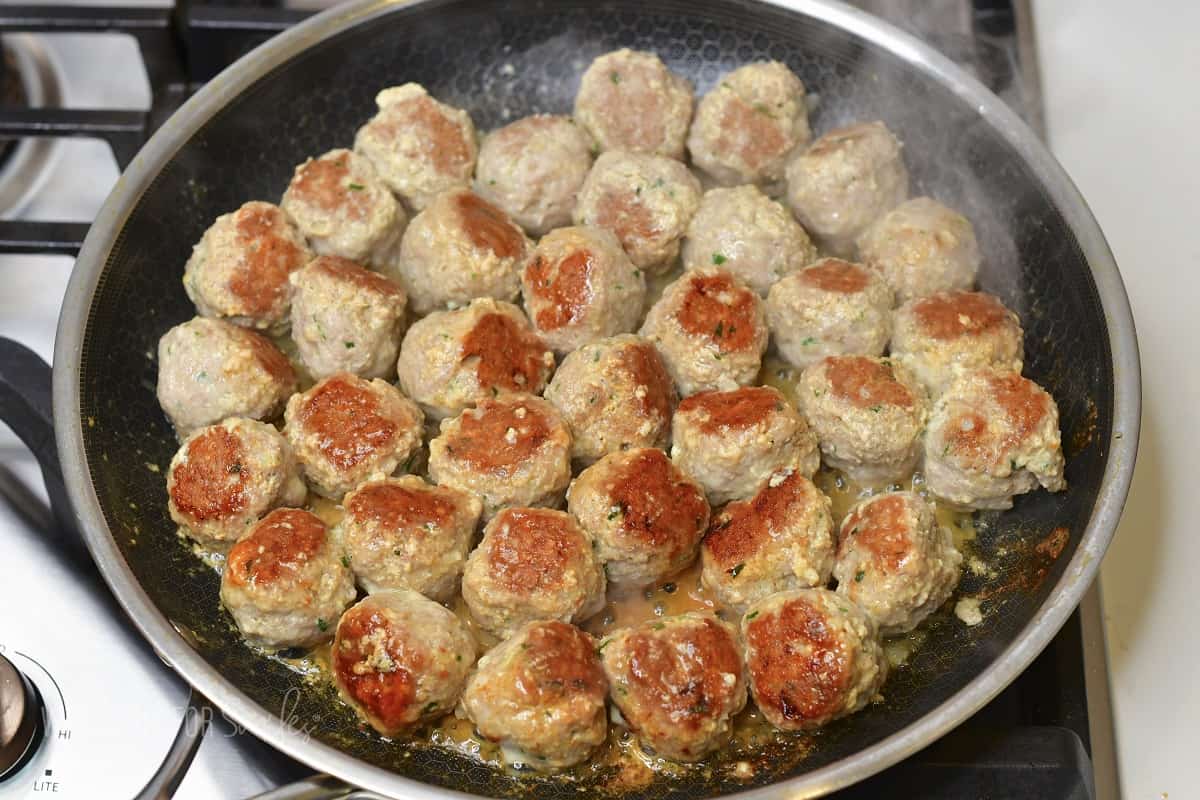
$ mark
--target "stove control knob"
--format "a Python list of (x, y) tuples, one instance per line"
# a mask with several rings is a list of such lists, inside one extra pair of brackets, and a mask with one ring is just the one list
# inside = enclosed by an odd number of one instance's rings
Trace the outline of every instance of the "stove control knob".
[(4, 656), (0, 655), (0, 781), (5, 780), (19, 771), (30, 759), (42, 741), (44, 729), (44, 712), (41, 697), (35, 685), (12, 665)]

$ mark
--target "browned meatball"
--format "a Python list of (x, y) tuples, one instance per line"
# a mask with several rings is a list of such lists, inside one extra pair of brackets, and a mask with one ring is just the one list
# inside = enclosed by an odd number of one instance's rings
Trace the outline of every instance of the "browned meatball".
[(675, 573), (692, 562), (709, 517), (709, 508), (700, 486), (677, 468), (660, 449), (646, 448), (609, 454), (582, 472), (569, 488), (568, 507), (596, 542), (598, 556), (605, 565), (609, 580), (615, 584), (645, 585)]
[(330, 639), (336, 621), (355, 596), (353, 577), (343, 562), (343, 554), (321, 520), (306, 510), (275, 509), (255, 524), (229, 552), (221, 582), (220, 597), (248, 642), (266, 647), (308, 647)]
[(314, 490), (320, 494), (337, 499), (366, 480), (390, 476), (404, 465), (422, 443), (423, 417), (418, 407), (390, 384), (378, 379), (368, 381), (346, 373), (339, 373), (320, 382), (306, 392), (292, 396), (285, 413), (285, 432)]
[(728, 504), (713, 517), (701, 549), (703, 583), (723, 603), (739, 610), (775, 592), (824, 585), (829, 579), (834, 563), (835, 539), (830, 500), (809, 480), (792, 468), (773, 473), (753, 497)]
[(485, 629), (503, 638), (530, 621), (555, 619), (567, 622), (582, 621), (598, 612), (605, 602), (605, 574), (594, 553), (591, 538), (569, 513), (541, 508), (506, 508), (498, 513), (485, 528), (483, 539), (468, 559), (462, 586), (463, 597), (474, 619)]
[(449, 609), (410, 590), (389, 590), (370, 595), (349, 609), (341, 618), (331, 652), (331, 670), (340, 695), (364, 717), (369, 724), (385, 736), (395, 736), (420, 723), (437, 718), (454, 708), (475, 657), (475, 643), (465, 625)]
[(635, 335), (621, 335), (586, 346), (566, 356), (545, 391), (545, 396), (562, 414), (571, 431), (573, 443), (573, 458), (587, 465), (608, 453), (640, 447), (665, 447), (669, 441), (671, 416), (677, 401), (675, 387), (659, 353), (651, 343)]
[(542, 238), (522, 275), (523, 296), (532, 324), (546, 342), (558, 353), (565, 354), (604, 337), (634, 331), (640, 318), (646, 291), (644, 278), (640, 269), (635, 268), (612, 233), (602, 229), (579, 226), (556, 229)]
[(429, 485), (418, 476), (410, 475), (365, 483), (345, 496), (345, 515), (338, 527), (355, 576), (369, 592), (403, 588), (417, 591), (437, 601), (449, 602), (455, 594), (481, 511), (481, 504), (473, 495), (452, 488)]
[(855, 505), (843, 520), (834, 574), (838, 582), (837, 590), (859, 606), (875, 621), (884, 636), (907, 633), (946, 601), (958, 583), (962, 558), (954, 545), (950, 532), (937, 523), (933, 505), (913, 492), (896, 492), (873, 496)]
[(707, 614), (688, 614), (651, 621), (616, 633), (601, 642), (600, 650), (613, 698), (623, 720), (645, 746), (655, 754), (677, 761), (696, 761), (727, 744), (732, 733), (732, 719), (746, 704), (746, 687), (736, 634), (732, 627)]
[(290, 445), (272, 425), (244, 418), (230, 418), (220, 424), (200, 429), (187, 439), (172, 460), (168, 473), (169, 512), (183, 533), (203, 543), (222, 548), (229, 546), (246, 532), (247, 528), (270, 509), (279, 506), (297, 506), (304, 502), (307, 491)]
[(895, 312), (891, 351), (893, 358), (911, 369), (935, 397), (960, 375), (976, 369), (993, 366), (1020, 373), (1023, 365), (1023, 332), (1018, 317), (997, 298), (984, 292), (949, 291), (941, 292), (906, 303)]
[(607, 738), (606, 706), (607, 682), (596, 653), (594, 639), (574, 626), (558, 621), (537, 621), (529, 623), (482, 657), (463, 694), (459, 712), (469, 718), (483, 737), (500, 743), (506, 761), (540, 770), (556, 770), (581, 762)]
[(817, 588), (775, 593), (753, 605), (742, 618), (741, 631), (745, 646), (745, 659), (751, 690), (758, 708), (773, 725), (786, 731), (811, 730), (862, 709), (874, 697), (886, 678), (887, 664), (874, 623), (860, 608), (829, 590)]
[(559, 506), (570, 478), (570, 433), (557, 411), (542, 399), (526, 395), (506, 394), (496, 399), (485, 399), (459, 416), (442, 422), (440, 435), (430, 443), (429, 474), (435, 482), (472, 493), (481, 499), (483, 520), (491, 519), (504, 506)]
[(706, 390), (730, 390), (753, 383), (760, 369), (762, 356), (767, 347), (768, 333), (763, 303), (760, 297), (726, 271), (704, 268), (687, 272), (664, 290), (662, 296), (649, 311), (640, 331), (641, 335), (651, 340), (661, 352), (682, 396)]
[(280, 332), (287, 328), (291, 296), (289, 275), (309, 261), (313, 255), (301, 235), (278, 207), (269, 203), (254, 201), (245, 204), (236, 211), (219, 217), (195, 246), (185, 268), (183, 283), (187, 293), (201, 316), (226, 319), (241, 326)]
[(704, 487), (712, 503), (717, 504), (751, 495), (776, 471), (790, 467), (806, 477), (814, 474), (820, 464), (816, 438), (801, 415), (778, 390), (767, 386), (754, 386), (723, 392), (704, 392), (691, 396), (680, 403), (673, 421), (673, 441), (671, 453), (673, 460)]

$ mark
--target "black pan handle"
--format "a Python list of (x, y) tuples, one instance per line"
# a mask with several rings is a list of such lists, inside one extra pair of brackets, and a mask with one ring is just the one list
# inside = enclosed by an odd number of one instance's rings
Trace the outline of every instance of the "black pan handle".
[[(75, 525), (68, 501), (57, 451), (53, 425), (51, 368), (41, 357), (25, 346), (7, 338), (0, 337), (0, 417), (32, 452), (38, 461), (55, 518), (61, 530), (67, 534), (75, 534)], [(68, 537), (76, 544), (81, 540), (74, 535)]]

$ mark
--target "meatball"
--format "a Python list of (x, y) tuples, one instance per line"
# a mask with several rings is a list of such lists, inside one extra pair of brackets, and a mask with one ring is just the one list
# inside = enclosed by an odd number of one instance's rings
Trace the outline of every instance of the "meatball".
[(765, 305), (767, 322), (780, 357), (802, 370), (828, 356), (841, 355), (882, 356), (892, 332), (892, 291), (877, 274), (860, 265), (833, 258), (826, 258), (800, 271), (787, 276), (770, 288)]
[(475, 643), (465, 625), (448, 609), (411, 590), (395, 589), (371, 594), (346, 611), (338, 625), (331, 653), (331, 671), (341, 697), (364, 717), (369, 724), (385, 736), (395, 736), (419, 724), (441, 716), (454, 708), (475, 658)]
[(398, 368), (400, 386), (436, 420), (455, 415), (481, 399), (505, 392), (541, 393), (554, 367), (554, 355), (532, 330), (523, 311), (509, 303), (481, 297), (462, 309), (433, 313), (413, 324), (401, 344)]
[(838, 582), (837, 590), (869, 614), (884, 636), (903, 634), (911, 630), (947, 600), (959, 581), (962, 557), (955, 547), (950, 532), (938, 524), (931, 504), (912, 492), (898, 492), (873, 496), (855, 505), (842, 522), (834, 574)]
[(840, 254), (848, 254), (857, 236), (881, 215), (905, 200), (908, 194), (908, 174), (901, 155), (901, 144), (882, 122), (871, 122), (833, 130), (820, 137), (805, 151), (791, 161), (786, 170), (788, 201), (797, 217), (809, 233), (821, 238), (830, 249)]
[(742, 618), (741, 631), (745, 646), (745, 659), (751, 692), (760, 711), (775, 727), (787, 731), (812, 730), (863, 708), (877, 693), (886, 677), (888, 667), (874, 622), (863, 610), (831, 591), (817, 588), (792, 590), (771, 595), (752, 606)]
[(609, 453), (641, 447), (665, 447), (669, 441), (671, 417), (678, 399), (674, 385), (661, 356), (653, 344), (640, 337), (626, 334), (603, 340), (584, 347), (566, 356), (545, 391), (545, 398), (559, 410), (570, 430), (573, 444), (572, 455), (577, 462), (588, 464)]
[(278, 508), (259, 520), (229, 551), (220, 585), (220, 598), (247, 642), (267, 648), (310, 647), (330, 639), (336, 621), (355, 596), (353, 576), (343, 564), (341, 549), (320, 519), (308, 511), (292, 508)]
[(571, 442), (568, 430), (557, 411), (546, 401), (529, 395), (507, 394), (495, 399), (483, 399), (459, 416), (442, 422), (440, 435), (430, 443), (429, 475), (437, 483), (473, 493), (481, 499), (483, 520), (491, 519), (503, 506), (559, 506), (571, 476), (570, 461)]
[(468, 558), (462, 584), (462, 595), (473, 618), (480, 626), (503, 639), (526, 623), (537, 620), (583, 621), (598, 612), (605, 603), (605, 574), (594, 553), (591, 539), (569, 513), (541, 508), (506, 508), (498, 513), (485, 528), (482, 541)]
[(699, 101), (686, 143), (693, 163), (723, 185), (754, 184), (778, 184), (783, 180), (785, 167), (793, 154), (808, 143), (810, 137), (804, 84), (786, 65), (777, 61), (747, 64), (722, 77), (719, 84)]
[(741, 610), (775, 592), (825, 585), (834, 566), (835, 542), (830, 500), (808, 479), (791, 467), (773, 474), (751, 498), (730, 503), (713, 517), (701, 548), (702, 582), (723, 604)]
[(440, 195), (413, 219), (404, 235), (392, 276), (406, 289), (415, 313), (426, 314), (437, 309), (465, 305), (478, 296), (508, 301), (516, 300), (520, 288), (520, 276), (533, 246), (522, 231), (505, 213), (465, 188)]
[(935, 404), (924, 443), (926, 481), (929, 491), (942, 501), (966, 509), (1010, 509), (1014, 495), (1028, 492), (1040, 485), (1053, 493), (1066, 488), (1057, 407), (1053, 398), (1037, 384), (1013, 372), (995, 368), (987, 368), (964, 374), (952, 383)]
[(420, 84), (409, 83), (385, 89), (374, 98), (380, 111), (357, 131), (354, 150), (370, 160), (382, 180), (414, 209), (424, 209), (439, 193), (468, 186), (475, 165), (477, 149), (474, 125), (467, 112), (442, 103), (431, 97)]
[(278, 415), (288, 398), (296, 389), (297, 377), (289, 361), (266, 337), (223, 321), (198, 317), (170, 329), (158, 342), (157, 399), (181, 437), (197, 428), (235, 416), (269, 420)]
[(277, 333), (286, 330), (291, 299), (289, 275), (314, 257), (303, 238), (279, 208), (269, 203), (253, 201), (244, 204), (237, 211), (220, 216), (205, 232), (186, 263), (183, 281), (185, 290), (200, 316), (225, 319), (242, 326)]
[(379, 379), (369, 381), (346, 373), (338, 373), (320, 382), (304, 393), (295, 395), (289, 400), (285, 413), (285, 432), (303, 466), (306, 478), (316, 493), (338, 500), (347, 492), (368, 480), (390, 476), (409, 460), (421, 445), (423, 430), (423, 417), (419, 408), (392, 385)]
[(701, 487), (671, 462), (663, 451), (654, 447), (609, 454), (582, 472), (571, 485), (568, 494), (568, 508), (596, 543), (598, 557), (604, 564), (609, 581), (614, 584), (644, 586), (670, 576), (692, 563), (709, 518), (709, 507)]
[(354, 574), (365, 589), (372, 593), (392, 589), (412, 589), (436, 601), (447, 602), (455, 595), (481, 512), (481, 504), (473, 495), (452, 488), (433, 486), (414, 475), (368, 482), (346, 495), (344, 501), (345, 515), (338, 527)]
[(303, 504), (307, 491), (291, 446), (272, 425), (245, 418), (230, 418), (219, 424), (200, 429), (190, 435), (171, 461), (167, 481), (169, 513), (184, 534), (203, 544), (225, 549), (246, 532), (247, 528), (268, 511), (278, 506), (297, 506)]
[(635, 267), (653, 272), (667, 271), (679, 253), (681, 239), (700, 204), (701, 188), (698, 180), (683, 164), (668, 157), (612, 150), (597, 158), (580, 191), (573, 219), (578, 224), (603, 228), (615, 234)]
[(753, 383), (758, 375), (769, 338), (762, 298), (726, 271), (708, 267), (689, 271), (665, 288), (660, 298), (650, 309), (639, 332), (657, 346), (682, 396), (706, 390), (728, 390)]
[(735, 188), (715, 188), (704, 193), (698, 210), (689, 225), (682, 247), (682, 260), (685, 268), (690, 270), (713, 265), (721, 266), (762, 296), (780, 278), (801, 268), (816, 258), (817, 252), (807, 234), (786, 209), (754, 186), (740, 186)]
[(281, 208), (296, 225), (316, 254), (339, 257), (380, 267), (393, 259), (409, 217), (368, 159), (349, 150), (334, 149), (315, 159), (309, 159), (295, 169), (294, 175), (281, 200)]
[(572, 625), (553, 620), (530, 622), (481, 658), (463, 693), (459, 712), (469, 718), (483, 737), (500, 744), (507, 761), (541, 770), (556, 770), (584, 761), (607, 737), (606, 697), (608, 686), (591, 637)]
[(575, 118), (589, 131), (602, 150), (619, 150), (660, 155), (682, 160), (685, 138), (692, 115), (693, 88), (689, 81), (674, 73), (653, 53), (622, 49), (597, 57), (583, 74), (574, 107)]
[(479, 195), (505, 212), (530, 234), (539, 235), (569, 224), (578, 193), (592, 165), (592, 139), (571, 117), (537, 114), (514, 122), (491, 133), (484, 139), (480, 148), (474, 186)]
[(929, 416), (929, 401), (926, 391), (907, 368), (888, 359), (859, 356), (830, 356), (805, 369), (798, 384), (798, 392), (803, 411), (819, 440), (822, 457), (829, 466), (844, 471), (854, 480), (868, 484), (886, 484), (902, 479), (916, 468), (921, 447), (921, 436)]
[(693, 613), (651, 621), (613, 634), (601, 643), (600, 652), (615, 704), (623, 720), (643, 744), (655, 754), (676, 761), (696, 761), (724, 746), (732, 736), (732, 718), (745, 706), (747, 691), (735, 629), (708, 614)]
[(817, 439), (802, 416), (777, 389), (765, 385), (727, 391), (702, 392), (680, 402), (673, 421), (672, 460), (701, 484), (714, 505), (753, 495), (762, 483), (779, 470), (791, 468), (806, 477), (811, 477), (820, 465)]
[(606, 229), (579, 227), (560, 228), (546, 235), (538, 244), (522, 276), (523, 297), (533, 325), (547, 344), (561, 355), (602, 338), (635, 330), (640, 319), (646, 293), (645, 280), (640, 270), (634, 267), (615, 236)]
[(339, 257), (321, 256), (290, 276), (294, 294), (291, 313), (292, 334), (300, 359), (313, 378), (320, 379), (339, 372), (347, 372), (366, 378), (385, 378), (393, 373), (405, 319), (406, 295), (400, 287), (382, 276)]
[(900, 302), (946, 290), (970, 289), (974, 282), (982, 259), (973, 226), (964, 216), (928, 197), (919, 197), (905, 201), (877, 220), (857, 240), (859, 257), (866, 264), (880, 273), (895, 292)]
[(980, 368), (992, 366), (1020, 373), (1023, 365), (1023, 332), (1018, 317), (997, 298), (982, 292), (947, 291), (910, 301), (899, 308), (894, 315), (894, 332), (890, 348), (893, 358), (911, 369), (935, 397), (939, 394), (959, 375)]

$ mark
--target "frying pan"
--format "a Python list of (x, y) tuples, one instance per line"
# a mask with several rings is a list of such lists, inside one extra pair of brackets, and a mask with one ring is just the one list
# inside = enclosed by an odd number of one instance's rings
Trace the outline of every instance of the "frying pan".
[[(164, 471), (178, 444), (155, 399), (155, 344), (164, 331), (194, 314), (179, 283), (190, 248), (214, 218), (249, 199), (278, 200), (297, 162), (351, 141), (381, 87), (417, 80), (443, 101), (468, 109), (482, 131), (537, 111), (569, 112), (580, 74), (594, 55), (623, 46), (656, 51), (702, 93), (739, 64), (770, 58), (786, 62), (818, 98), (811, 119), (818, 133), (848, 121), (881, 118), (902, 138), (916, 193), (932, 194), (965, 212), (976, 224), (986, 260), (979, 280), (1019, 313), (1026, 331), (1026, 373), (1052, 391), (1061, 411), (1070, 490), (1021, 496), (1010, 513), (982, 515), (975, 550), (993, 569), (988, 575), (965, 573), (960, 594), (983, 598), (984, 624), (969, 628), (944, 612), (931, 620), (928, 639), (888, 681), (884, 700), (807, 738), (784, 738), (751, 751), (734, 745), (699, 768), (620, 791), (633, 798), (677, 798), (732, 794), (813, 797), (879, 771), (945, 734), (993, 697), (1025, 668), (1064, 623), (1093, 578), (1119, 518), (1133, 468), (1139, 421), (1139, 367), (1132, 319), (1119, 274), (1101, 232), (1064, 172), (1017, 117), (976, 81), (916, 40), (858, 11), (824, 0), (631, 0), (492, 3), (488, 0), (426, 0), (407, 4), (354, 0), (303, 23), (250, 53), (202, 89), (159, 130), (126, 170), (91, 229), (71, 278), (58, 329), (53, 376), (54, 449), (40, 399), (16, 371), (37, 369), (5, 347), (3, 393), (11, 422), (40, 456), (61, 518), (79, 530), (107, 582), (136, 625), (172, 667), (249, 731), (303, 762), (364, 788), (406, 798), (442, 798), (455, 791), (497, 796), (575, 796), (580, 790), (619, 791), (612, 770), (598, 765), (564, 776), (517, 776), (428, 743), (392, 744), (373, 734), (323, 685), (303, 682), (283, 664), (247, 650), (218, 606), (218, 580), (176, 535), (165, 508)], [(754, 767), (754, 777), (742, 780), (730, 766), (744, 759)]]

